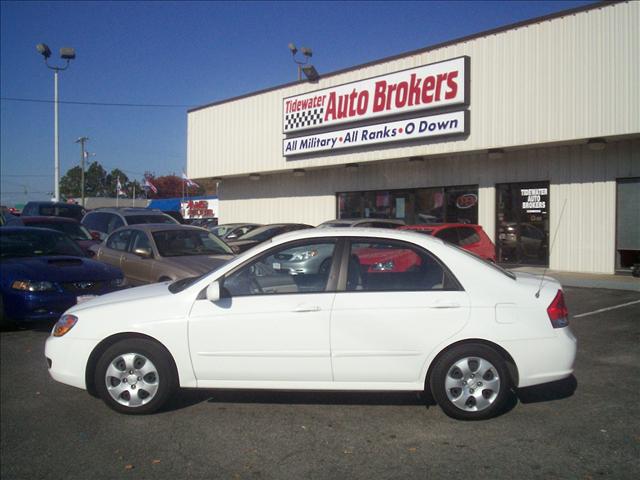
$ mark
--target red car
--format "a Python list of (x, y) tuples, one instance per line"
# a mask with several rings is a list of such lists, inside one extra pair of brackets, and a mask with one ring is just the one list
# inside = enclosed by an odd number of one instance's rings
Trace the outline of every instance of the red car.
[(398, 228), (401, 230), (411, 230), (426, 234), (431, 235), (454, 244), (463, 248), (486, 260), (496, 262), (495, 245), (491, 240), (480, 225), (474, 224), (442, 223), (444, 224), (431, 224), (409, 225)]
[(7, 222), (7, 226), (23, 226), (53, 229), (67, 234), (71, 239), (75, 241), (89, 257), (95, 254), (88, 249), (93, 245), (100, 244), (100, 241), (95, 238), (89, 232), (78, 220), (71, 218), (56, 216), (33, 216), (29, 217), (16, 217)]

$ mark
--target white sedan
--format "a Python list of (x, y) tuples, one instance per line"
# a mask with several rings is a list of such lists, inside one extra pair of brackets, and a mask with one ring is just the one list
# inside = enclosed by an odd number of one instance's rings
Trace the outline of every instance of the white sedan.
[[(560, 284), (552, 279), (507, 272), (441, 240), (413, 232), (376, 229), (313, 229), (284, 234), (260, 245), (204, 276), (150, 285), (108, 294), (70, 308), (58, 321), (46, 343), (45, 353), (53, 379), (97, 394), (115, 411), (134, 414), (150, 413), (160, 408), (176, 388), (227, 388), (331, 390), (429, 390), (446, 414), (459, 419), (489, 418), (500, 412), (514, 389), (562, 379), (572, 375), (577, 343), (568, 326), (568, 314)], [(290, 266), (296, 262), (309, 265), (309, 260), (321, 254), (331, 259), (330, 266), (301, 274)]]

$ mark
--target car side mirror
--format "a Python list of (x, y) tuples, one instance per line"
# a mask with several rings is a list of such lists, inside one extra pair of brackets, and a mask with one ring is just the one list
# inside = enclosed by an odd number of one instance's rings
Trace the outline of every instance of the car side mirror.
[(143, 258), (150, 258), (153, 256), (152, 251), (148, 248), (136, 248), (133, 253)]
[(220, 298), (220, 285), (218, 281), (215, 281), (209, 285), (206, 290), (206, 299), (212, 302), (217, 302)]
[(238, 238), (238, 234), (236, 233), (231, 233), (225, 238), (228, 240), (233, 240)]

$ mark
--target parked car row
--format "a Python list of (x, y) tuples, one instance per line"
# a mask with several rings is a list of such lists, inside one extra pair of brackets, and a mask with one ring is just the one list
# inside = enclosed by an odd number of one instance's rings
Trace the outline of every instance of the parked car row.
[[(6, 320), (25, 322), (36, 320), (55, 319), (61, 310), (40, 306), (50, 300), (64, 307), (71, 299), (59, 303), (51, 292), (66, 293), (56, 282), (71, 283), (85, 282), (75, 290), (90, 290), (74, 300), (79, 301), (109, 290), (100, 278), (76, 278), (74, 270), (58, 270), (60, 262), (42, 261), (43, 257), (62, 257), (66, 264), (91, 265), (90, 257), (111, 267), (123, 278), (113, 289), (199, 276), (218, 268), (236, 255), (284, 233), (314, 228), (306, 224), (277, 224), (265, 225), (242, 223), (212, 226), (210, 230), (204, 228), (179, 224), (176, 219), (158, 210), (139, 208), (102, 208), (85, 213), (81, 223), (73, 217), (79, 209), (64, 209), (65, 205), (34, 201), (22, 216), (5, 215), (6, 225), (0, 232), (3, 242), (13, 246), (18, 231), (7, 227), (19, 227), (22, 236), (37, 226), (40, 233), (33, 233), (33, 239), (55, 230), (76, 244), (79, 250), (40, 249), (33, 246), (34, 241), (27, 243), (24, 251), (9, 247), (2, 257), (2, 300), (0, 314)], [(341, 219), (324, 222), (318, 228), (362, 227), (413, 230), (438, 237), (462, 247), (486, 259), (495, 261), (495, 251), (493, 245), (480, 226), (463, 224), (408, 226), (401, 221), (390, 219)], [(269, 268), (274, 272), (298, 275), (324, 274), (330, 267), (331, 253), (322, 247), (310, 250), (302, 248), (277, 258)], [(356, 253), (364, 273), (387, 272), (400, 272), (420, 266), (406, 251), (391, 249), (382, 250), (377, 246), (362, 246)], [(8, 280), (9, 265), (12, 271), (23, 269), (23, 278)], [(46, 282), (47, 288), (30, 287), (30, 282)], [(34, 308), (16, 308), (20, 295), (23, 305), (34, 304)], [(32, 259), (39, 259), (37, 275), (31, 265)], [(23, 282), (15, 285), (28, 285), (21, 292), (14, 288), (15, 281)], [(37, 213), (50, 213), (56, 216), (42, 216)]]

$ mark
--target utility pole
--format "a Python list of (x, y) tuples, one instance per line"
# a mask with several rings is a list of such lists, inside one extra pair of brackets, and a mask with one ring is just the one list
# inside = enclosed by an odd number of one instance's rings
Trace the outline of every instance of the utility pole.
[(85, 207), (85, 160), (87, 156), (87, 152), (85, 150), (85, 142), (89, 140), (89, 137), (82, 136), (75, 141), (75, 143), (80, 143), (81, 147), (81, 203), (82, 207)]

